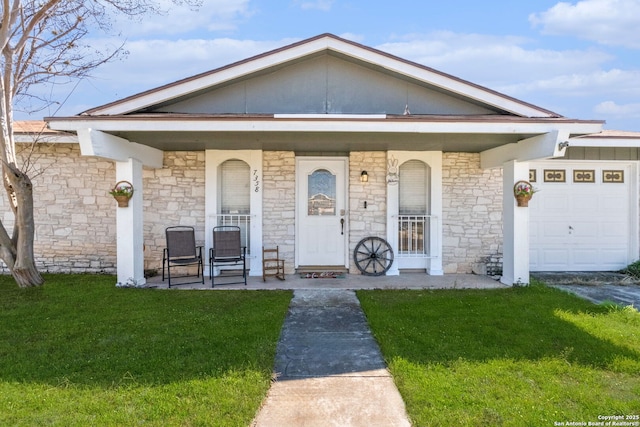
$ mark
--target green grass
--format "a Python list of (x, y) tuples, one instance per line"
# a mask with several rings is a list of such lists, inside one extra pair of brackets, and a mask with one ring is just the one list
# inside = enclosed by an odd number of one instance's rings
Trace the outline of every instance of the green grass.
[[(154, 426), (249, 426), (269, 387), (277, 341), (292, 292), (270, 291), (206, 291), (117, 289), (114, 277), (87, 275), (49, 275), (43, 288), (19, 289), (9, 277), (0, 277), (0, 425), (103, 426), (149, 425)], [(544, 426), (556, 423), (598, 421), (598, 415), (640, 415), (640, 314), (634, 309), (592, 304), (552, 288), (536, 285), (522, 288), (479, 291), (358, 291), (358, 296), (400, 390), (414, 426), (528, 426)]]
[(539, 285), (499, 290), (403, 291), (359, 291), (358, 295), (373, 331), (406, 404), (409, 415), (415, 426), (548, 426), (564, 422), (598, 422), (598, 415), (640, 415), (640, 314), (635, 309), (610, 306), (597, 306), (566, 293)]
[(42, 288), (19, 289), (9, 277), (0, 277), (0, 425), (109, 426), (149, 425), (154, 426), (241, 426), (248, 425), (255, 415), (270, 385), (276, 344), (292, 293), (282, 291), (204, 291), (132, 289), (115, 288), (115, 277), (92, 275), (48, 275)]

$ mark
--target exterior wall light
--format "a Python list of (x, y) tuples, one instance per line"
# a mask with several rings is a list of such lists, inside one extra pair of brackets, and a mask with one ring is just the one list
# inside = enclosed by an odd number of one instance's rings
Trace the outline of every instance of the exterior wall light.
[(361, 172), (360, 179), (362, 183), (367, 183), (368, 181), (368, 175), (367, 171), (362, 170), (364, 171)]

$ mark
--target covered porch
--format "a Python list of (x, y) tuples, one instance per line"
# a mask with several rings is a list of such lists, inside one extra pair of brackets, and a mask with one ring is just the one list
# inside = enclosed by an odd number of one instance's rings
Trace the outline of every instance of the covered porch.
[[(388, 154), (417, 153), (431, 153), (428, 161), (432, 168), (429, 232), (432, 257), (425, 271), (432, 275), (443, 274), (442, 261), (444, 239), (442, 231), (442, 167), (441, 163), (442, 153), (452, 147), (458, 152), (479, 154), (481, 169), (502, 169), (502, 193), (503, 273), (501, 282), (508, 285), (529, 282), (529, 209), (518, 208), (513, 193), (514, 182), (529, 179), (529, 161), (562, 157), (573, 136), (597, 132), (601, 130), (601, 123), (548, 119), (529, 119), (513, 123), (491, 118), (471, 124), (431, 117), (355, 117), (343, 115), (333, 117), (273, 118), (269, 121), (217, 117), (199, 118), (196, 132), (193, 121), (163, 120), (154, 124), (154, 130), (147, 130), (149, 123), (145, 118), (124, 118), (107, 120), (82, 117), (50, 120), (51, 127), (77, 131), (82, 154), (114, 160), (116, 167), (116, 181), (130, 181), (136, 190), (127, 208), (117, 208), (117, 268), (118, 282), (132, 281), (143, 285), (146, 281), (144, 274), (143, 195), (144, 189), (143, 168), (162, 168), (164, 150), (179, 150), (185, 147), (184, 143), (169, 143), (168, 138), (179, 134), (181, 139), (210, 141), (191, 148), (204, 148), (206, 166), (204, 215), (200, 220), (205, 226), (205, 254), (211, 245), (209, 233), (221, 215), (216, 205), (218, 152), (245, 161), (256, 178), (256, 191), (251, 192), (251, 213), (245, 219), (250, 230), (247, 246), (252, 255), (249, 268), (251, 276), (261, 276), (261, 250), (270, 232), (264, 230), (264, 154), (267, 150), (294, 153), (296, 159), (335, 154), (335, 141), (350, 137), (354, 142), (339, 146), (347, 154), (358, 148), (361, 156), (367, 157), (367, 153), (381, 153), (385, 165)], [(378, 213), (387, 226), (377, 234), (391, 241), (397, 237), (399, 216), (390, 209), (397, 198), (397, 187), (384, 176), (375, 191), (383, 191), (387, 209)], [(345, 249), (346, 267), (357, 240), (356, 226), (348, 216), (360, 206), (353, 182), (359, 184), (360, 170), (352, 166), (346, 175), (351, 187), (348, 205), (345, 210), (348, 240)], [(242, 127), (224, 138), (236, 141), (238, 150), (208, 150), (217, 146), (221, 128)], [(266, 140), (277, 137), (279, 141), (248, 143), (246, 129), (251, 128)], [(361, 233), (373, 234), (366, 223)], [(311, 135), (298, 129), (316, 129)], [(387, 274), (399, 274), (397, 265)], [(377, 140), (383, 135), (385, 139), (384, 145)], [(288, 141), (293, 139), (298, 141), (293, 147)]]

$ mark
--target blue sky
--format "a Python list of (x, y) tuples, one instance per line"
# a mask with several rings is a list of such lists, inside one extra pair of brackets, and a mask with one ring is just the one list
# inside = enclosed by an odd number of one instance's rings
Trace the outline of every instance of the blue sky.
[[(33, 116), (15, 114), (18, 119), (35, 119), (50, 115), (71, 115), (167, 83), (324, 33), (331, 33), (431, 67), (556, 112), (570, 118), (607, 120), (605, 129), (640, 131), (640, 0), (587, 0), (562, 2), (542, 0), (501, 1), (449, 0), (444, 2), (355, 0), (206, 0), (198, 11), (172, 5), (169, 0), (160, 0), (171, 11), (164, 15), (147, 17), (144, 22), (118, 21), (115, 28), (121, 32), (129, 53), (126, 59), (104, 65), (93, 73), (93, 77), (76, 84), (56, 87), (54, 94), (59, 102), (66, 100), (56, 113), (54, 106)], [(92, 43), (97, 46), (115, 43), (114, 39), (93, 35)]]

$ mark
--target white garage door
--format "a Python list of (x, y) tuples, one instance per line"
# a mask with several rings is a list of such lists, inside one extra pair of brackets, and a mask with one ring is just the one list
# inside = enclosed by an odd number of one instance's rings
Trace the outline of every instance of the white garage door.
[(631, 207), (636, 198), (631, 196), (632, 180), (636, 178), (631, 163), (569, 163), (547, 162), (531, 164), (531, 168), (535, 173), (534, 188), (539, 190), (530, 202), (530, 271), (614, 271), (625, 267), (633, 261), (632, 256), (632, 216), (636, 216), (637, 209)]

